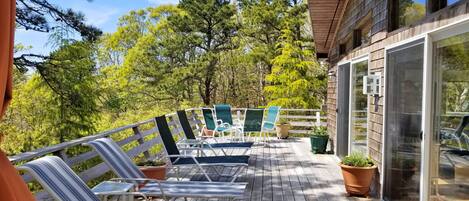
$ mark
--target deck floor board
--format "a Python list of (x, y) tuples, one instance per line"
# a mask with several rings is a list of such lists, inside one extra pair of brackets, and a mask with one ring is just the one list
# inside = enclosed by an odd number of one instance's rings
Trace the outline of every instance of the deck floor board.
[[(344, 189), (341, 172), (338, 166), (338, 158), (332, 155), (311, 154), (310, 150), (309, 139), (305, 138), (293, 138), (285, 140), (280, 140), (271, 138), (269, 142), (265, 144), (256, 144), (251, 151), (249, 163), (249, 167), (237, 181), (248, 183), (243, 200), (250, 201), (337, 201), (362, 200), (347, 197)], [(185, 180), (205, 180), (203, 175), (187, 171), (181, 174), (187, 177)], [(224, 173), (231, 173), (236, 170), (232, 168), (218, 169)], [(227, 153), (235, 154), (243, 152), (240, 150), (229, 150)], [(187, 199), (200, 201), (213, 200), (218, 199)], [(226, 181), (230, 178), (219, 177), (219, 181)], [(171, 172), (170, 177), (174, 176)]]

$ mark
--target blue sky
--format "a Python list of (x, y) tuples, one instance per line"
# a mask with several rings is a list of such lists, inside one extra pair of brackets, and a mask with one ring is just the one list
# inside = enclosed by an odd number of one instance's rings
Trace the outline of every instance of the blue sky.
[[(132, 10), (135, 10), (152, 6), (156, 6), (162, 4), (177, 4), (179, 0), (94, 0), (90, 1), (84, 0), (50, 0), (50, 2), (63, 8), (72, 8), (73, 10), (82, 12), (86, 17), (86, 22), (99, 28), (104, 32), (114, 32), (117, 26), (118, 18)], [(15, 36), (15, 43), (20, 43), (27, 46), (32, 46), (32, 49), (22, 53), (48, 54), (51, 50), (51, 46), (47, 44), (48, 38), (48, 33), (41, 33), (33, 31), (28, 31), (21, 29), (17, 29)]]

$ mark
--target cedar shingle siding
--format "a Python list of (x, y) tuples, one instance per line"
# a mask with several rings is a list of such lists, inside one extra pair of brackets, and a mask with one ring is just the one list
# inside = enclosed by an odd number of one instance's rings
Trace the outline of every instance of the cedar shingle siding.
[[(387, 30), (388, 21), (387, 16), (387, 0), (348, 0), (338, 28), (335, 36), (329, 36), (334, 38), (331, 46), (328, 59), (330, 66), (329, 72), (333, 73), (337, 75), (337, 62), (350, 60), (353, 58), (368, 54), (369, 58), (369, 72), (380, 72), (384, 77), (384, 47), (409, 38), (416, 36), (462, 19), (469, 19), (469, 1), (464, 0), (429, 15), (422, 20), (410, 27), (405, 27), (388, 33)], [(370, 157), (378, 163), (379, 172), (381, 172), (381, 163), (383, 155), (382, 151), (383, 141), (383, 96), (379, 100), (377, 113), (374, 109), (375, 107), (373, 99), (370, 95), (368, 99), (370, 109), (368, 115), (368, 147)], [(347, 48), (346, 53), (339, 55), (339, 45), (346, 43), (352, 33), (366, 16), (371, 13), (372, 18), (371, 41), (369, 44), (353, 49)], [(337, 103), (337, 76), (330, 76), (327, 92), (327, 126), (335, 148), (336, 130), (337, 127), (336, 122), (337, 117), (336, 113)], [(377, 176), (376, 183), (374, 187), (374, 194), (380, 194), (380, 180)], [(313, 30), (315, 25), (313, 23)]]

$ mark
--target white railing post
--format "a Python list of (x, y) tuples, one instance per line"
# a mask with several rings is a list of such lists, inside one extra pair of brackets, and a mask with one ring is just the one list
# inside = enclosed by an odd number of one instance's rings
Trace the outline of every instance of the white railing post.
[(316, 112), (316, 126), (321, 126), (321, 119), (320, 112)]

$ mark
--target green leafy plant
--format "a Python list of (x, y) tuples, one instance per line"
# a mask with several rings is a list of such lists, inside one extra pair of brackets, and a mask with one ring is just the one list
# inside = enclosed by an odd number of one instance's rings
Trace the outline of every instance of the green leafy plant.
[(353, 153), (347, 156), (342, 159), (342, 164), (355, 167), (370, 167), (374, 166), (374, 163), (372, 159), (368, 157), (366, 157), (363, 153), (357, 152), (353, 152)]
[(144, 161), (141, 161), (137, 163), (137, 166), (162, 166), (166, 164), (166, 161), (162, 160), (148, 160)]
[(315, 136), (328, 137), (329, 135), (327, 131), (327, 127), (321, 126), (315, 126), (317, 127), (313, 127), (313, 128), (309, 133), (310, 136)]
[(288, 121), (285, 119), (280, 119), (277, 121), (277, 125), (286, 125), (290, 124), (289, 121)]

